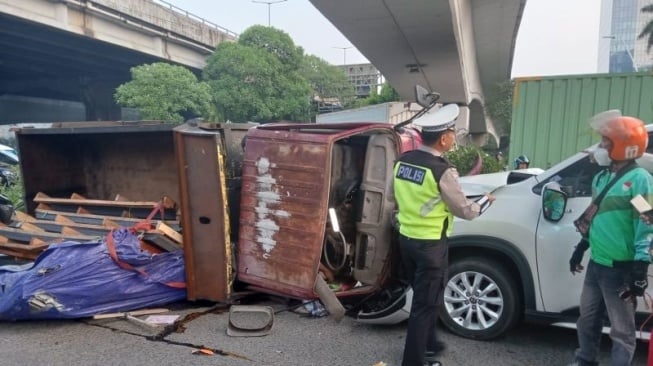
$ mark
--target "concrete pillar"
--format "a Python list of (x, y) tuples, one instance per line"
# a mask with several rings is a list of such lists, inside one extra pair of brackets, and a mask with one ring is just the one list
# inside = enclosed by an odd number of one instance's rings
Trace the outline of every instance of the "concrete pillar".
[(80, 87), (81, 100), (84, 104), (86, 111), (86, 121), (111, 120), (121, 120), (121, 108), (115, 102), (114, 97), (115, 89), (125, 80), (95, 80), (91, 79), (82, 81)]

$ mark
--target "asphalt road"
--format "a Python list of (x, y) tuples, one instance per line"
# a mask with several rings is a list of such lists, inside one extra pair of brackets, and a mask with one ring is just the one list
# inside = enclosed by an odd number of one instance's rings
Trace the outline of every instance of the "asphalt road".
[[(370, 326), (357, 323), (347, 318), (338, 324), (329, 318), (307, 318), (295, 313), (283, 311), (277, 312), (271, 334), (261, 337), (230, 337), (226, 335), (228, 313), (200, 315), (186, 323), (184, 333), (172, 333), (160, 341), (147, 340), (146, 336), (155, 335), (157, 331), (150, 331), (122, 320), (89, 321), (85, 320), (0, 322), (0, 365), (158, 365), (200, 365), (245, 366), (253, 365), (318, 366), (350, 365), (371, 366), (383, 361), (389, 366), (400, 365), (406, 328), (406, 323), (394, 326)], [(571, 358), (576, 344), (575, 330), (521, 324), (502, 338), (488, 342), (463, 339), (442, 330), (441, 337), (449, 346), (441, 359), (445, 366), (497, 365), (506, 366), (566, 365)], [(209, 347), (232, 355), (205, 356), (192, 354), (192, 345)], [(648, 343), (639, 343), (634, 365), (646, 365)], [(171, 315), (195, 313), (208, 309), (184, 306), (172, 308)], [(608, 363), (609, 343), (606, 338), (602, 348), (602, 364)], [(271, 303), (276, 310), (282, 310), (284, 305)]]

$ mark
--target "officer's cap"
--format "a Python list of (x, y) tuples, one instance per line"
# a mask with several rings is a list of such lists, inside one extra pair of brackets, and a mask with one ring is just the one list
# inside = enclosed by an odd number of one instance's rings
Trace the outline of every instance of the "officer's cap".
[(416, 126), (421, 127), (422, 132), (427, 132), (429, 133), (455, 129), (455, 125), (456, 119), (459, 115), (460, 111), (458, 105), (454, 104), (448, 104), (436, 110), (431, 110), (412, 122)]

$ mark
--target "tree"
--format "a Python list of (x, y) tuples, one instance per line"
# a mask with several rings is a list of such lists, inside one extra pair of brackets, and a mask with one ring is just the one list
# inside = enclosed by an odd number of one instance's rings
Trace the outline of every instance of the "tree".
[(502, 136), (510, 135), (510, 129), (512, 116), (513, 98), (514, 85), (511, 79), (497, 84), (487, 93), (485, 104), (486, 111), (488, 115), (492, 120), (499, 131), (496, 131)]
[[(638, 40), (645, 37), (648, 37), (647, 45), (647, 52), (650, 52), (651, 47), (653, 47), (653, 20), (649, 20), (641, 32), (638, 36)], [(645, 13), (649, 13), (653, 14), (653, 3), (645, 6), (640, 10)]]
[(377, 92), (376, 88), (372, 88), (370, 95), (366, 98), (358, 100), (354, 103), (354, 107), (359, 107), (384, 103), (388, 102), (399, 101), (400, 97), (398, 93), (389, 83), (385, 82), (381, 87), (380, 92)]
[[(300, 70), (300, 74), (307, 79), (312, 90), (313, 100), (320, 100), (337, 99), (342, 105), (347, 103), (355, 98), (355, 90), (349, 79), (340, 67), (332, 65), (317, 56), (311, 55), (305, 55)], [(312, 111), (312, 117), (317, 111), (317, 102)]]
[(263, 49), (277, 58), (285, 69), (295, 71), (299, 68), (303, 59), (303, 49), (296, 46), (290, 36), (286, 33), (277, 29), (260, 25), (255, 25), (245, 30), (239, 37), (238, 43), (244, 46)]
[(383, 84), (379, 93), (379, 98), (380, 96), (381, 103), (388, 102), (398, 101), (400, 100), (400, 96), (398, 92), (389, 84), (387, 82)]
[(266, 122), (278, 120), (299, 120), (307, 117), (310, 104), (310, 90), (309, 83), (299, 72), (300, 63), (295, 57), (303, 57), (303, 50), (295, 46), (289, 36), (282, 31), (267, 27), (254, 26), (244, 32), (237, 43), (220, 43), (207, 61), (207, 65), (203, 71), (203, 78), (210, 86), (215, 105), (221, 117), (234, 122)]
[(212, 115), (211, 95), (209, 85), (198, 80), (196, 76), (186, 68), (165, 63), (155, 63), (133, 67), (131, 70), (132, 80), (118, 87), (114, 96), (117, 103), (122, 106), (137, 108), (143, 119), (165, 120), (175, 122), (182, 122), (186, 119), (201, 116), (209, 119)]

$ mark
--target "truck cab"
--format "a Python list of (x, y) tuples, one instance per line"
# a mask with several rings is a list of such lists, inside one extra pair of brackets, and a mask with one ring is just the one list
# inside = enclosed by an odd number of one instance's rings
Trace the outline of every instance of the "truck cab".
[[(242, 169), (242, 189), (240, 205), (240, 228), (238, 245), (237, 278), (256, 290), (303, 299), (321, 298), (325, 302), (373, 294), (394, 280), (398, 259), (396, 253), (396, 240), (391, 222), (395, 206), (391, 179), (394, 162), (401, 152), (419, 146), (419, 133), (409, 128), (397, 132), (392, 125), (380, 123), (328, 124), (276, 124), (259, 126), (248, 130)], [(329, 284), (335, 298), (325, 299), (318, 292), (315, 285), (323, 280)]]

